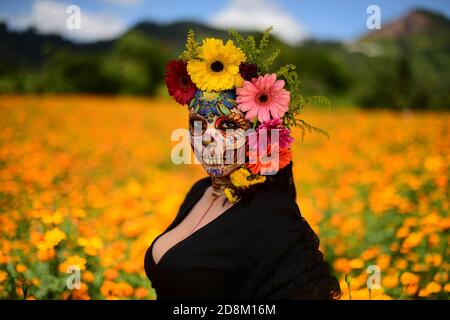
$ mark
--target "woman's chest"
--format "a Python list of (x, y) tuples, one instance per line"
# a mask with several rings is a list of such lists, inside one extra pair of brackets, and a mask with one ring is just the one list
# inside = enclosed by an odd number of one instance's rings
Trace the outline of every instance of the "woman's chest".
[(248, 242), (245, 224), (234, 219), (224, 219), (219, 223), (212, 225), (207, 225), (176, 244), (165, 253), (151, 271), (152, 286), (156, 289), (159, 298), (167, 297), (172, 298), (194, 297), (201, 298), (225, 298), (229, 296), (236, 296), (237, 291), (248, 277), (254, 267), (254, 263), (247, 254), (246, 246)]

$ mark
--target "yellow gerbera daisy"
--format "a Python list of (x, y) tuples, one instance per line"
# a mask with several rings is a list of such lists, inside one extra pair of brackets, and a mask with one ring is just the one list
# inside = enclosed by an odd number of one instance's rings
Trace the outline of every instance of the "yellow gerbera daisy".
[(239, 87), (243, 85), (243, 79), (239, 72), (239, 66), (246, 58), (243, 52), (233, 44), (233, 40), (228, 40), (225, 46), (222, 40), (212, 38), (208, 38), (203, 41), (201, 49), (201, 60), (192, 60), (188, 61), (187, 66), (188, 73), (198, 88), (204, 91), (219, 91), (231, 89), (235, 87)]
[(256, 175), (252, 175), (247, 168), (240, 168), (232, 173), (230, 176), (231, 182), (235, 187), (240, 188), (247, 188), (256, 184), (262, 183), (265, 182), (266, 178), (265, 176)]

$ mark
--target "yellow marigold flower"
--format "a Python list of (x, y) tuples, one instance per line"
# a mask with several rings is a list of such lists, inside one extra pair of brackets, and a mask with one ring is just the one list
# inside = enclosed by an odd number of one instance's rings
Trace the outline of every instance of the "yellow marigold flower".
[(450, 292), (450, 283), (446, 284), (445, 283), (444, 290), (446, 292)]
[(46, 232), (44, 236), (44, 242), (51, 248), (57, 246), (62, 240), (66, 239), (66, 234), (58, 228), (54, 228), (51, 230)]
[(68, 268), (71, 266), (77, 266), (81, 269), (79, 270), (86, 270), (86, 263), (87, 263), (86, 259), (81, 257), (77, 255), (73, 255), (73, 256), (68, 257), (64, 262), (59, 265), (59, 271), (62, 272), (67, 272)]
[(265, 182), (266, 178), (265, 176), (256, 175), (252, 175), (248, 169), (244, 168), (241, 168), (231, 173), (230, 177), (231, 181), (231, 182), (235, 187), (244, 189), (253, 186), (253, 185)]
[(232, 40), (228, 40), (225, 46), (222, 40), (212, 38), (208, 38), (203, 41), (201, 49), (201, 60), (190, 60), (187, 64), (187, 70), (192, 80), (198, 88), (204, 91), (220, 91), (242, 86), (243, 80), (239, 72), (239, 66), (246, 58), (243, 52), (235, 46)]
[(230, 203), (235, 203), (238, 199), (238, 198), (234, 193), (234, 191), (230, 188), (226, 188), (224, 191), (224, 193)]
[(46, 212), (42, 215), (41, 219), (44, 224), (53, 224), (57, 225), (62, 223), (64, 218), (62, 213), (58, 210), (53, 213), (51, 212)]
[(26, 271), (27, 269), (27, 267), (26, 266), (22, 264), (18, 264), (17, 266), (16, 264), (16, 270), (17, 272), (22, 273)]
[(361, 259), (357, 258), (350, 260), (350, 267), (353, 269), (360, 269), (364, 267), (364, 261)]
[(102, 240), (98, 237), (87, 238), (81, 237), (77, 241), (80, 246), (84, 247), (84, 250), (87, 255), (94, 256), (98, 253), (98, 250), (102, 248), (103, 244)]

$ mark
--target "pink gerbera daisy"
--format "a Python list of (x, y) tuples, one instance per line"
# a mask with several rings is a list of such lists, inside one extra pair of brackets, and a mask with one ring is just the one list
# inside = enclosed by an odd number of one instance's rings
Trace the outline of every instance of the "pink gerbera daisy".
[(272, 132), (270, 131), (274, 130), (278, 130), (279, 136), (279, 144), (281, 148), (289, 148), (292, 143), (293, 143), (294, 139), (291, 135), (291, 131), (283, 126), (282, 121), (279, 119), (271, 119), (273, 120), (266, 121), (262, 123), (258, 126), (257, 131), (260, 135), (265, 131), (267, 132), (268, 142), (269, 143), (270, 143), (270, 139)]
[(285, 81), (276, 79), (276, 73), (272, 74), (267, 74), (251, 81), (245, 81), (243, 87), (236, 89), (238, 109), (245, 112), (245, 118), (251, 121), (256, 118), (261, 122), (268, 121), (272, 118), (277, 119), (281, 118), (289, 108), (290, 98), (290, 93), (284, 89)]

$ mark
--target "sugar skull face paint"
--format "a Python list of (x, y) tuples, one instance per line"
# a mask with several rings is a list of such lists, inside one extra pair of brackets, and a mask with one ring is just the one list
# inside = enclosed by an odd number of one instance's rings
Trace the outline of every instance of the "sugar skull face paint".
[(207, 92), (197, 91), (195, 98), (190, 102), (189, 123), (189, 127), (191, 135), (191, 145), (197, 158), (202, 164), (209, 175), (215, 177), (220, 177), (227, 176), (242, 165), (245, 161), (245, 138), (246, 130), (250, 128), (250, 123), (245, 118), (243, 113), (236, 107), (235, 96), (232, 91), (214, 92)]

